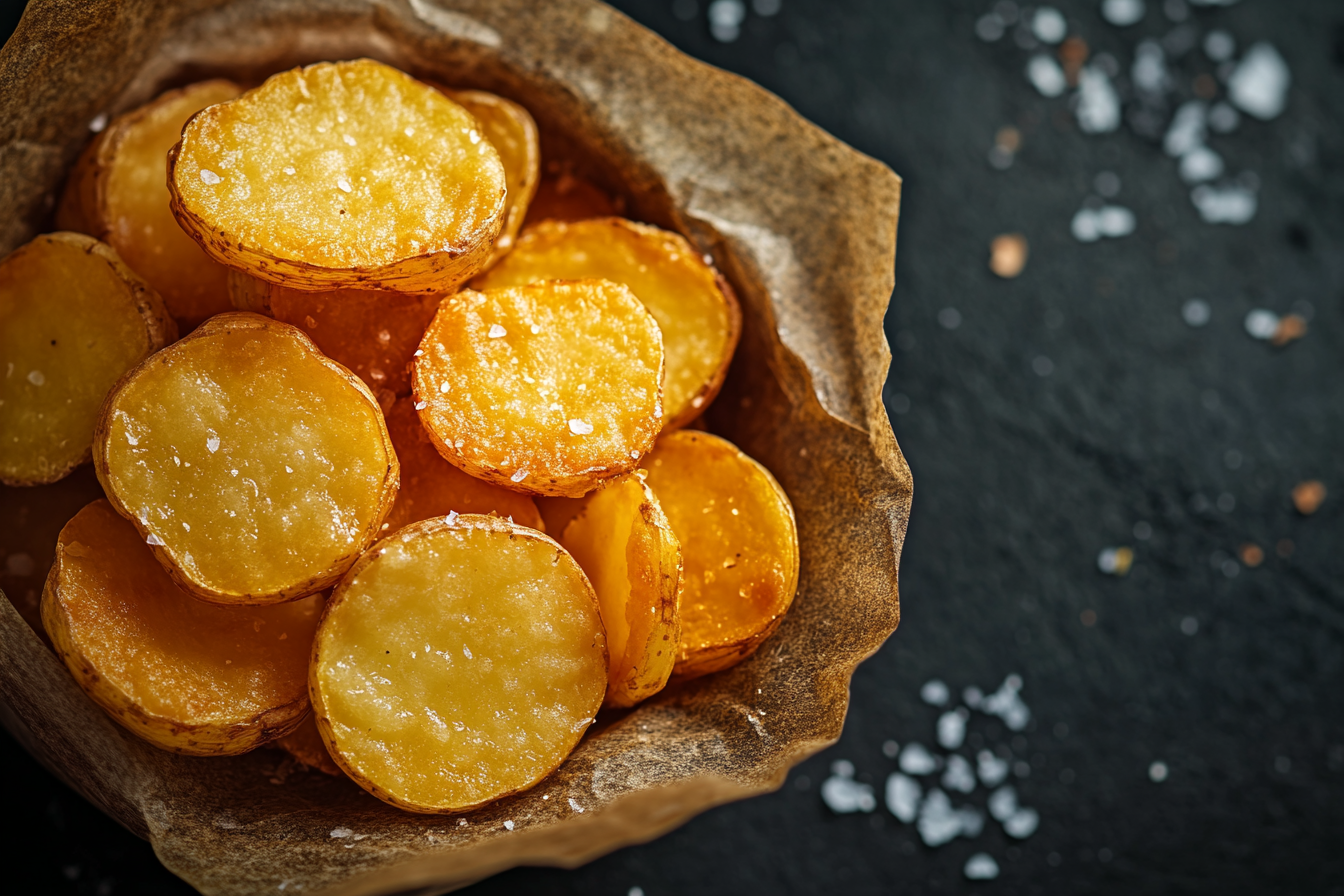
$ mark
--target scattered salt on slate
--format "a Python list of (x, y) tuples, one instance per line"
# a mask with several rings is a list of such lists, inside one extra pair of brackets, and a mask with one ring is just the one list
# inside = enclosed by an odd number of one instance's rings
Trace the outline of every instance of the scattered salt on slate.
[(922, 686), (920, 692), (921, 699), (926, 703), (933, 706), (941, 707), (946, 705), (950, 698), (950, 689), (941, 679), (931, 679)]
[(959, 748), (965, 739), (966, 729), (966, 724), (969, 714), (965, 708), (959, 707), (958, 709), (942, 714), (937, 723), (937, 741), (944, 749), (953, 750)]
[(877, 806), (872, 786), (853, 780), (854, 765), (844, 759), (832, 763), (832, 775), (823, 782), (820, 789), (822, 799), (830, 810), (837, 814), (849, 814), (857, 812), (871, 813)]
[(1103, 0), (1101, 9), (1103, 17), (1111, 24), (1120, 27), (1126, 27), (1137, 23), (1143, 19), (1146, 10), (1144, 0)]
[(885, 802), (890, 813), (900, 821), (908, 824), (916, 820), (923, 789), (916, 780), (899, 772), (893, 772), (888, 776), (885, 789)]
[(1010, 763), (1005, 759), (999, 758), (987, 749), (981, 749), (977, 755), (977, 773), (983, 785), (990, 788), (997, 786), (1007, 778), (1010, 770)]
[(949, 790), (964, 793), (970, 793), (976, 788), (976, 778), (970, 762), (960, 755), (954, 754), (948, 757), (947, 765), (941, 780), (942, 786)]
[(1231, 102), (1241, 110), (1263, 120), (1269, 120), (1278, 116), (1284, 109), (1291, 80), (1291, 76), (1285, 60), (1272, 45), (1266, 42), (1259, 42), (1251, 46), (1228, 80), (1228, 92)]
[(997, 878), (1000, 872), (999, 865), (993, 857), (986, 853), (981, 852), (973, 855), (967, 860), (963, 870), (965, 877), (970, 880), (992, 880)]
[(1273, 337), (1278, 329), (1280, 322), (1278, 315), (1265, 309), (1254, 309), (1245, 316), (1244, 326), (1248, 335), (1259, 340), (1268, 340)]
[(926, 775), (937, 771), (942, 763), (921, 744), (917, 742), (911, 742), (902, 750), (899, 760), (899, 766), (902, 771), (911, 775)]
[(1196, 328), (1205, 326), (1211, 319), (1212, 309), (1208, 302), (1202, 299), (1195, 298), (1187, 300), (1182, 306), (1181, 315), (1186, 324)]

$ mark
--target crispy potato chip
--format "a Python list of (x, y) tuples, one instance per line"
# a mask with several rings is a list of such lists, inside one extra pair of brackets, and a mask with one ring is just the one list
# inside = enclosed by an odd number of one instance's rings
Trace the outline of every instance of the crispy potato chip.
[(489, 289), (526, 284), (537, 280), (600, 278), (627, 285), (646, 306), (662, 330), (667, 369), (663, 402), (665, 427), (675, 428), (698, 416), (718, 393), (740, 335), (741, 313), (731, 288), (684, 238), (676, 234), (617, 218), (602, 218), (570, 223), (550, 221), (527, 228), (508, 257), (472, 282), (476, 289)]
[(797, 590), (799, 571), (798, 537), (792, 506), (779, 484), (763, 466), (720, 437), (703, 432), (684, 430), (664, 435), (646, 459), (647, 483), (657, 496), (682, 546), (683, 570), (680, 610), (682, 623), (681, 650), (673, 673), (679, 678), (690, 678), (727, 668), (751, 654), (778, 627)]
[(88, 459), (99, 409), (107, 392), (127, 370), (177, 337), (177, 328), (156, 292), (125, 265), (113, 250), (88, 235), (60, 232), (37, 237), (0, 261), (0, 385), (0, 481), (13, 486), (54, 482)]
[(545, 525), (533, 500), (526, 495), (503, 489), (466, 473), (447, 461), (439, 454), (425, 429), (411, 399), (399, 399), (386, 415), (387, 426), (400, 464), (400, 484), (396, 500), (383, 527), (386, 532), (394, 531), (412, 523), (453, 513), (491, 514), (510, 519), (518, 524), (545, 531)]
[(314, 718), (310, 712), (294, 731), (276, 741), (275, 745), (301, 764), (329, 775), (344, 778), (344, 773), (331, 757), (316, 725)]
[(420, 522), (383, 539), (352, 568), (334, 592), (318, 633), (309, 681), (318, 727), (335, 761), (364, 788), (389, 803), (417, 812), (454, 812), (472, 808), (530, 787), (559, 765), (578, 742), (600, 707), (607, 684), (607, 651), (596, 599), (586, 576), (568, 553), (542, 533), (490, 516), (466, 515)]
[(228, 80), (210, 80), (167, 92), (148, 104), (114, 119), (85, 150), (70, 176), (57, 214), (58, 227), (85, 232), (109, 243), (122, 259), (157, 291), (184, 330), (189, 330), (211, 315), (230, 309), (225, 267), (211, 260), (178, 224), (170, 208), (166, 179), (167, 153), (177, 143), (186, 120), (203, 108), (235, 98), (243, 89)]
[(182, 226), (213, 258), (269, 282), (312, 290), (355, 288), (434, 293), (450, 291), (485, 265), (504, 220), (505, 174), (498, 152), (480, 132), (472, 115), (439, 91), (387, 65), (364, 59), (337, 63), (321, 63), (281, 73), (233, 101), (208, 108), (191, 119), (167, 159), (172, 208)]
[(571, 172), (557, 166), (557, 170), (548, 172), (541, 179), (530, 204), (524, 224), (524, 229), (544, 220), (575, 221), (591, 218), (618, 216), (624, 212), (624, 202), (610, 195), (589, 181), (576, 176)]
[(302, 597), (332, 585), (375, 538), (396, 494), (399, 467), (378, 404), (360, 379), (326, 357), (296, 328), (251, 313), (231, 312), (213, 317), (189, 336), (149, 359), (125, 376), (105, 402), (95, 438), (94, 459), (98, 475), (114, 507), (131, 520), (178, 583), (201, 598), (219, 603), (260, 605)]
[(466, 290), (443, 300), (413, 363), (413, 386), (422, 420), (441, 455), (473, 475), (513, 490), (542, 495), (580, 496), (604, 481), (634, 469), (659, 431), (661, 420), (662, 343), (657, 324), (626, 286), (592, 279), (575, 282), (556, 281), (481, 292)]
[(162, 748), (191, 756), (236, 755), (253, 749), (291, 732), (308, 713), (307, 669), (323, 602), (320, 596), (266, 608), (222, 607), (197, 600), (174, 584), (131, 523), (118, 515), (107, 501), (99, 500), (82, 509), (62, 530), (42, 601), (43, 622), (59, 656), (88, 695), (127, 729)]
[(302, 329), (324, 354), (351, 370), (376, 392), (385, 389), (398, 396), (410, 392), (410, 361), (442, 297), (436, 294), (403, 294), (384, 291), (347, 289), (310, 292), (272, 284), (238, 271), (230, 271), (229, 288), (234, 307), (272, 317)]
[(503, 227), (495, 241), (494, 250), (485, 267), (490, 266), (510, 250), (523, 224), (530, 203), (539, 183), (541, 152), (537, 127), (531, 115), (521, 105), (485, 91), (443, 89), (446, 94), (469, 111), (477, 120), (486, 136), (499, 152), (504, 169), (507, 188)]
[(671, 676), (678, 652), (681, 625), (678, 610), (678, 597), (682, 568), (680, 546), (654, 494), (644, 482), (644, 474), (638, 471), (611, 482), (589, 496), (583, 511), (565, 527), (561, 542), (588, 575), (598, 599), (609, 652), (608, 687), (604, 705), (619, 708), (630, 707), (660, 691)]

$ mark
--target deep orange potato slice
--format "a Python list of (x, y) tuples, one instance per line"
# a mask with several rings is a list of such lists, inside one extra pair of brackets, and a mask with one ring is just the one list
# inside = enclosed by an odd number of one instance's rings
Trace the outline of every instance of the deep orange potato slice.
[(100, 133), (81, 156), (69, 178), (56, 221), (61, 228), (86, 232), (108, 243), (134, 271), (146, 280), (160, 295), (184, 331), (193, 328), (210, 315), (231, 309), (225, 280), (227, 268), (211, 260), (191, 238), (184, 233), (172, 214), (166, 181), (167, 153), (179, 140), (183, 126), (192, 115), (208, 106), (235, 98), (243, 89), (227, 80), (210, 80), (167, 92), (146, 105), (116, 118)]
[(334, 759), (355, 781), (379, 798), (410, 811), (440, 813), (463, 811), (531, 787), (559, 765), (576, 745), (601, 705), (607, 682), (607, 652), (593, 587), (571, 556), (546, 535), (492, 516), (463, 515), (420, 522), (385, 538), (363, 556), (334, 591), (317, 636), (309, 681), (318, 728)]
[(769, 471), (722, 438), (704, 432), (683, 430), (663, 435), (645, 462), (648, 485), (658, 497), (682, 548), (683, 570), (680, 610), (682, 623), (681, 650), (673, 673), (680, 678), (690, 678), (727, 668), (753, 653), (778, 626), (793, 599), (798, 585), (799, 554), (796, 524), (789, 499)]
[(387, 426), (401, 467), (400, 484), (396, 500), (383, 528), (385, 532), (391, 532), (418, 521), (447, 515), (453, 512), (461, 514), (491, 514), (510, 519), (518, 524), (545, 531), (545, 525), (532, 498), (491, 484), (466, 473), (447, 461), (439, 454), (424, 427), (411, 399), (405, 398), (397, 401), (386, 416)]
[(383, 63), (365, 59), (334, 63), (320, 63), (278, 74), (235, 100), (205, 109), (190, 120), (168, 158), (168, 180), (173, 212), (182, 226), (214, 259), (269, 282), (311, 290), (358, 288), (432, 293), (449, 291), (484, 266), (503, 223), (506, 182), (501, 159), (470, 113), (437, 90)]
[(611, 482), (589, 496), (581, 513), (565, 527), (561, 542), (587, 574), (597, 594), (610, 657), (605, 705), (617, 708), (630, 707), (660, 691), (671, 677), (678, 652), (681, 626), (678, 599), (682, 567), (680, 545), (656, 498), (644, 481), (645, 474), (638, 471)]
[(189, 336), (147, 360), (121, 380), (105, 402), (95, 439), (94, 466), (113, 506), (133, 522), (178, 583), (201, 598), (225, 604), (265, 604), (302, 597), (332, 585), (376, 537), (396, 495), (399, 467), (378, 405), (368, 388), (346, 369), (322, 355), (299, 329), (255, 314), (232, 312), (213, 317)]
[(268, 316), (302, 329), (324, 354), (353, 371), (376, 393), (384, 389), (395, 395), (407, 395), (410, 390), (410, 361), (442, 297), (437, 294), (404, 294), (382, 291), (346, 289), (314, 292), (298, 290), (262, 281), (239, 271), (230, 271), (229, 286), (234, 307)]
[(445, 88), (444, 92), (470, 112), (476, 119), (485, 135), (499, 152), (504, 169), (507, 188), (503, 227), (495, 242), (494, 251), (486, 264), (487, 268), (509, 251), (523, 225), (530, 203), (539, 183), (541, 154), (538, 130), (532, 116), (520, 105), (491, 93), (475, 90), (454, 90)]
[(178, 336), (177, 328), (159, 296), (106, 245), (85, 234), (60, 232), (37, 237), (0, 261), (0, 481), (10, 485), (33, 485), (57, 481), (89, 458), (98, 412), (107, 392), (125, 372)]
[(440, 454), (469, 473), (506, 488), (531, 494), (580, 496), (604, 481), (632, 470), (648, 450), (661, 426), (662, 343), (656, 322), (626, 287), (603, 280), (569, 282), (555, 281), (483, 292), (464, 291), (444, 299), (413, 363), (413, 384), (417, 410)]
[(292, 732), (308, 712), (307, 669), (323, 602), (320, 596), (266, 608), (221, 607), (197, 600), (174, 584), (131, 523), (117, 514), (106, 500), (85, 506), (62, 530), (42, 601), (43, 622), (59, 656), (88, 695), (127, 729), (161, 748), (193, 756), (237, 755)]
[(664, 419), (666, 428), (679, 427), (700, 414), (719, 391), (739, 338), (742, 315), (730, 286), (680, 235), (615, 217), (566, 223), (551, 220), (528, 228), (519, 238), (513, 251), (495, 266), (472, 282), (476, 289), (489, 289), (520, 285), (540, 280), (598, 278), (625, 284), (643, 302), (658, 323), (663, 336), (667, 371), (664, 386)]
[(309, 713), (294, 731), (276, 741), (275, 745), (301, 764), (335, 777), (343, 777), (344, 773), (331, 757), (316, 725), (315, 718)]

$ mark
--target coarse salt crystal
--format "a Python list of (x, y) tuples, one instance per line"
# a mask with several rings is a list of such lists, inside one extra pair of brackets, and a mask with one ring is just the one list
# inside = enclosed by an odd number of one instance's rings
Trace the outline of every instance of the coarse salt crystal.
[(289, 175), (293, 175), (296, 173), (296, 169), (292, 166), (286, 166), (282, 169), (285, 174)]
[(506, 830), (513, 831), (515, 827), (515, 823), (511, 820), (507, 820), (503, 823)]
[(337, 185), (339, 189), (346, 193), (350, 193), (352, 191), (352, 187), (349, 181), (346, 178), (342, 177), (337, 179)]
[(510, 476), (510, 480), (516, 483), (523, 481), (528, 474), (528, 472), (520, 469)]
[(40, 387), (46, 383), (45, 376), (40, 370), (32, 370), (27, 374), (27, 379), (32, 385)]
[(348, 135), (343, 135), (343, 141), (348, 145), (352, 146), (356, 145), (356, 141), (352, 136)]
[(146, 539), (146, 543), (155, 546), (164, 546), (165, 542), (155, 533), (150, 533)]
[(568, 421), (568, 426), (572, 434), (579, 435), (584, 435), (591, 434), (594, 428), (592, 424), (581, 419), (575, 418)]
[(505, 336), (507, 332), (504, 327), (498, 324), (492, 324), (489, 330), (488, 335), (489, 338), (494, 339), (501, 338)]
[(423, 400), (419, 400), (414, 405), (415, 410), (421, 410), (427, 407), (428, 402)]
[(447, 393), (450, 389), (450, 384), (446, 382), (442, 382), (439, 387), (439, 393)]
[(573, 798), (569, 798), (568, 801), (569, 806), (575, 811), (581, 813), (585, 811)]
[(199, 174), (201, 180), (208, 185), (216, 185), (222, 182), (222, 178), (212, 170), (201, 168)]
[(351, 837), (353, 833), (351, 829), (345, 828), (336, 828), (331, 831), (329, 836), (334, 839), (343, 839)]
[(218, 449), (220, 445), (220, 439), (216, 436), (212, 436), (207, 439), (206, 446), (211, 453), (215, 453)]

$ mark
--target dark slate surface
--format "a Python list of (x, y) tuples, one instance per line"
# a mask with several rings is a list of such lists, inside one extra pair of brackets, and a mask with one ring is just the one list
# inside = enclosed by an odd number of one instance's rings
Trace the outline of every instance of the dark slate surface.
[[(694, 55), (757, 80), (842, 139), (888, 163), (906, 179), (895, 293), (887, 331), (897, 347), (887, 402), (918, 487), (902, 574), (903, 627), (854, 677), (852, 711), (841, 744), (800, 766), (780, 793), (710, 812), (655, 843), (622, 851), (574, 872), (522, 868), (478, 885), (467, 893), (621, 894), (730, 893), (1344, 893), (1344, 526), (1344, 363), (1344, 7), (1333, 1), (1246, 0), (1229, 8), (1193, 9), (1190, 24), (1228, 29), (1242, 46), (1269, 39), (1287, 58), (1295, 80), (1284, 115), (1211, 140), (1235, 172), (1258, 173), (1260, 210), (1249, 226), (1213, 226), (1200, 221), (1170, 159), (1128, 130), (1098, 137), (1079, 134), (1064, 99), (1043, 100), (1021, 76), (1028, 54), (1011, 39), (983, 44), (973, 28), (989, 2), (784, 0), (777, 16), (749, 14), (733, 44), (710, 37), (704, 1), (624, 0), (616, 5)], [(934, 743), (935, 710), (917, 697), (929, 677), (991, 690), (1010, 672), (1021, 675), (1033, 723), (1018, 735), (975, 713), (967, 746), (1010, 749), (1025, 775), (1012, 780), (1043, 821), (1031, 839), (1011, 842), (992, 820), (979, 837), (931, 850), (887, 812), (833, 816), (817, 793), (832, 761), (847, 758), (878, 792), (895, 763), (881, 752), (884, 741)], [(108, 822), (3, 738), (11, 827), (3, 846), (13, 884), (42, 893), (185, 893), (188, 889), (157, 866), (148, 847)], [(1120, 174), (1119, 202), (1138, 214), (1133, 236), (1084, 246), (1069, 237), (1069, 222), (1102, 169)], [(1103, 23), (1096, 2), (1061, 2), (1072, 30), (1128, 67), (1138, 38), (1174, 27), (1154, 0), (1141, 24), (1122, 30)], [(1280, 350), (1247, 337), (1241, 320), (1255, 306), (1284, 313), (1303, 300), (1314, 310), (1307, 338)], [(1000, 281), (985, 268), (990, 238), (1008, 230), (1026, 234), (1032, 255), (1020, 279)], [(985, 160), (997, 129), (1019, 127), (1024, 145), (1011, 169), (997, 172)], [(1314, 517), (1295, 513), (1288, 493), (1301, 479), (1322, 479), (1332, 494)], [(1102, 547), (1132, 545), (1135, 567), (1127, 578), (1102, 576), (1095, 561)], [(968, 856), (983, 850), (1002, 866), (998, 881), (971, 884), (961, 874)], [(1213, 306), (1208, 327), (1188, 328), (1179, 310), (1193, 296)], [(1180, 64), (1179, 97), (1210, 63), (1196, 50)], [(1268, 559), (1256, 569), (1234, 561), (1244, 543), (1259, 544)], [(938, 323), (944, 308), (961, 313), (955, 330)], [(1164, 783), (1149, 780), (1156, 761), (1170, 768)], [(954, 802), (985, 806), (985, 788)]]

